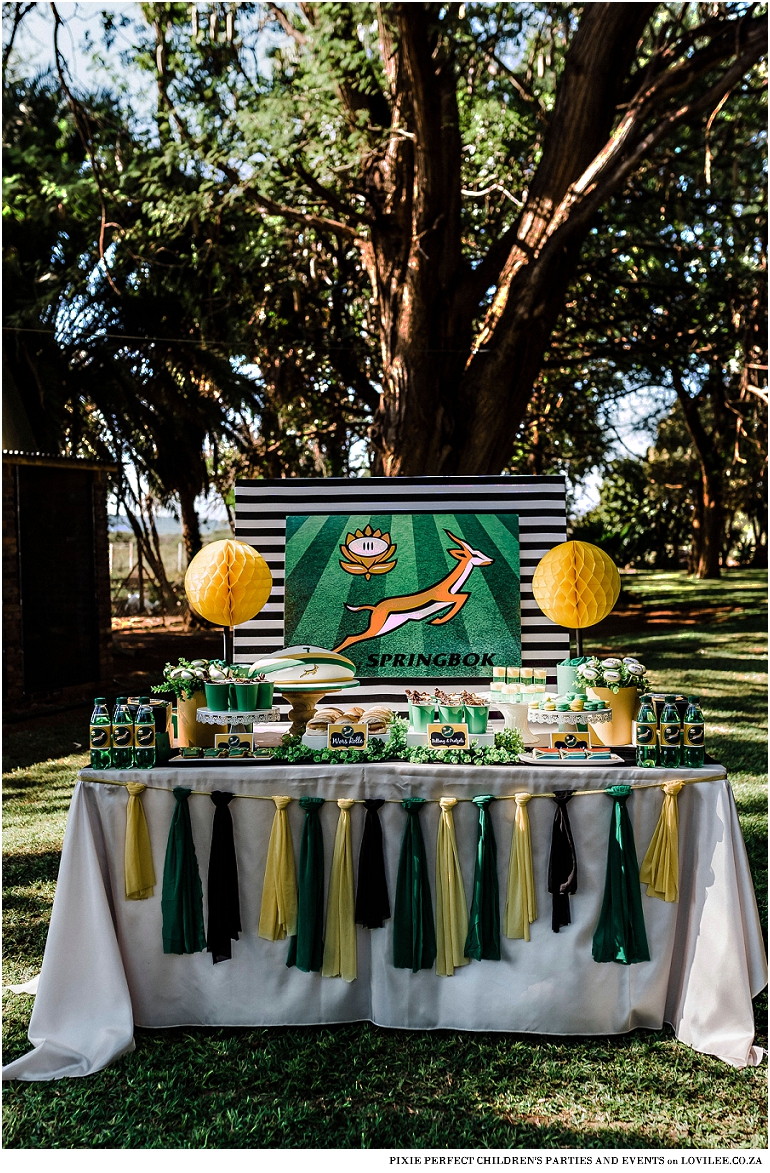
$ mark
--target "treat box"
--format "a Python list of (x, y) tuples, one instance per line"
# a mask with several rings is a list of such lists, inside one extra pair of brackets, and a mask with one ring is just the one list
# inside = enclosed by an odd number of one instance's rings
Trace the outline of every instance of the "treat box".
[[(302, 742), (307, 748), (314, 749), (327, 749), (327, 734), (308, 734), (307, 732), (302, 735)], [(370, 741), (374, 740), (387, 741), (390, 735), (389, 733), (382, 734), (372, 733), (368, 735)]]
[[(469, 741), (476, 742), (479, 747), (494, 747), (495, 731), (489, 731), (484, 734), (469, 734)], [(416, 732), (410, 729), (407, 733), (406, 740), (408, 746), (424, 746), (427, 742), (427, 733)]]

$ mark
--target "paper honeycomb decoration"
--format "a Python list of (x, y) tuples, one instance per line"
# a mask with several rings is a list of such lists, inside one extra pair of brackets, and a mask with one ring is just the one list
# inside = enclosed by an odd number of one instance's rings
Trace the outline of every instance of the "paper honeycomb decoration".
[(546, 616), (559, 625), (571, 629), (586, 628), (598, 623), (610, 613), (618, 598), (620, 590), (620, 579), (617, 569), (609, 556), (594, 544), (578, 541), (569, 541), (556, 546), (541, 559), (533, 575), (532, 588), (535, 599)]
[(184, 581), (186, 595), (193, 610), (210, 622), (230, 628), (251, 619), (264, 607), (272, 588), (272, 575), (263, 557), (250, 545), (227, 538), (204, 546), (189, 564)]

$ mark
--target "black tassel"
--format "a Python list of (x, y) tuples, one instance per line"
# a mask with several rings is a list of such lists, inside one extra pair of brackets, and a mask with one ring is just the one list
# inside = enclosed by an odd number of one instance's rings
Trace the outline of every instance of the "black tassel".
[(385, 800), (369, 799), (364, 802), (366, 815), (359, 857), (358, 876), (355, 909), (355, 922), (371, 929), (382, 927), (384, 921), (391, 918), (384, 861), (382, 829), (378, 812)]

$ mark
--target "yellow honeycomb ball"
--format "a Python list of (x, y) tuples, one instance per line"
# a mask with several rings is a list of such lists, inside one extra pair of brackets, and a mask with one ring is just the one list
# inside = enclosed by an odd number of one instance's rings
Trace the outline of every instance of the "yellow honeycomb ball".
[(578, 541), (569, 541), (556, 546), (541, 559), (533, 575), (532, 588), (535, 599), (546, 616), (561, 626), (572, 629), (589, 627), (599, 622), (609, 614), (617, 601), (620, 590), (620, 579), (617, 569), (609, 556), (594, 544)]
[(190, 563), (184, 579), (185, 592), (191, 607), (202, 617), (215, 624), (230, 627), (252, 619), (263, 607), (272, 590), (272, 576), (264, 559), (254, 548), (243, 542), (228, 539), (211, 543), (203, 547)]

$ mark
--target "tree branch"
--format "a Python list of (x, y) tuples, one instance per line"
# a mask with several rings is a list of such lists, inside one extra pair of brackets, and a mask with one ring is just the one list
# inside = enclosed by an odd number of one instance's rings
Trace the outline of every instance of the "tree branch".
[(113, 279), (106, 261), (104, 243), (107, 224), (107, 210), (100, 169), (93, 147), (87, 119), (80, 104), (76, 99), (66, 80), (65, 74), (66, 66), (59, 47), (59, 29), (64, 23), (58, 12), (56, 5), (53, 1), (50, 5), (54, 18), (54, 49), (57, 73), (60, 84), (68, 100), (79, 136), (89, 159), (100, 202), (100, 227), (98, 244), (100, 259), (108, 282), (116, 296), (122, 296)]
[(283, 11), (277, 3), (268, 3), (267, 7), (273, 14), (285, 32), (295, 40), (299, 45), (303, 45), (307, 43), (307, 36), (293, 25), (287, 15)]

